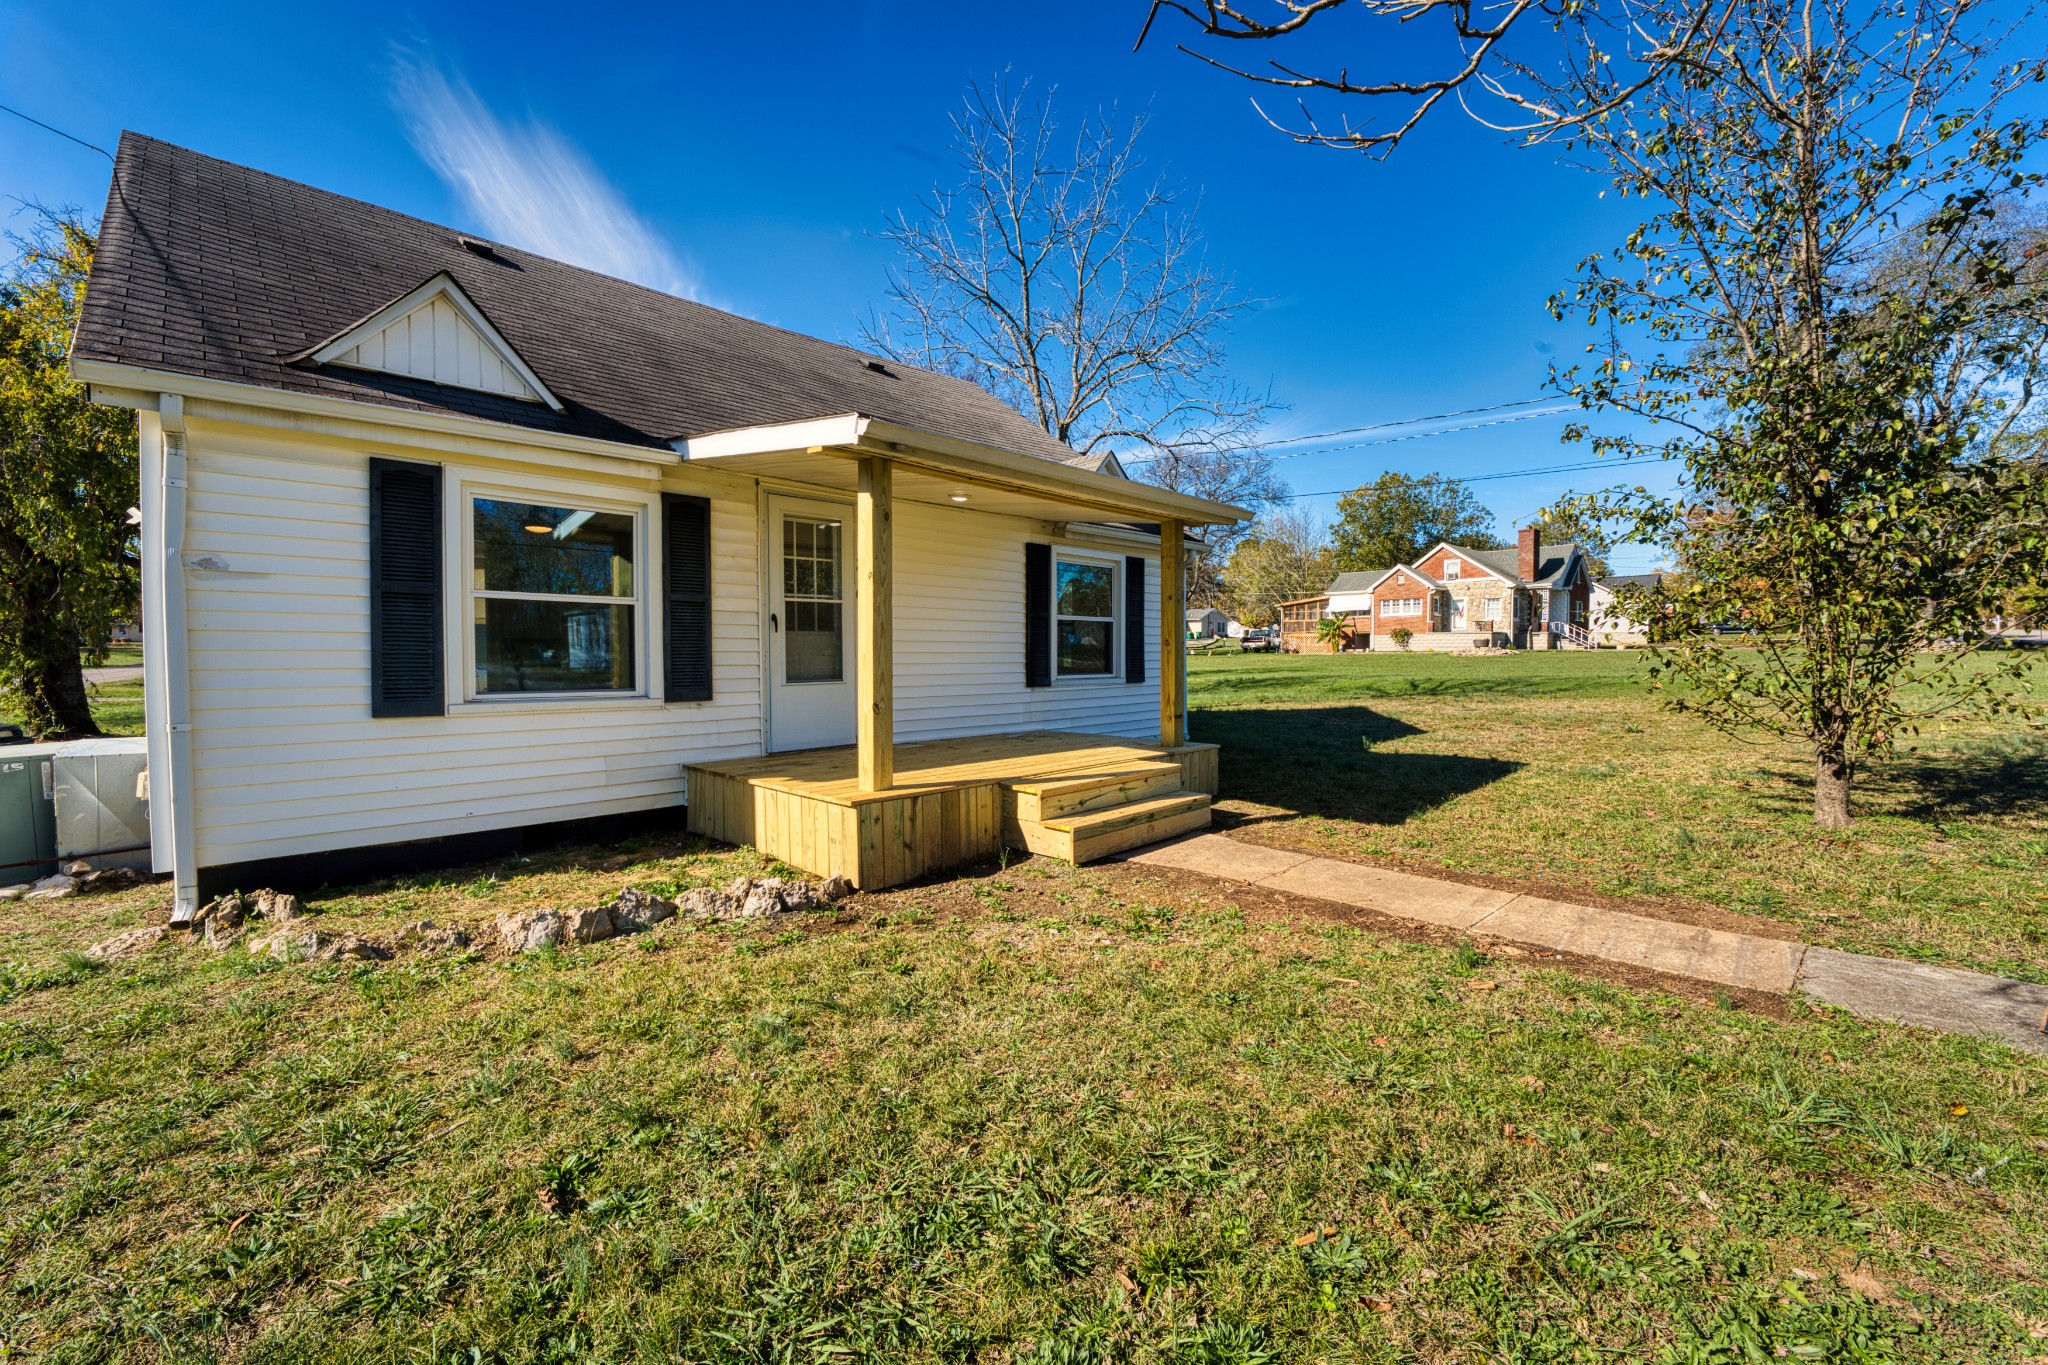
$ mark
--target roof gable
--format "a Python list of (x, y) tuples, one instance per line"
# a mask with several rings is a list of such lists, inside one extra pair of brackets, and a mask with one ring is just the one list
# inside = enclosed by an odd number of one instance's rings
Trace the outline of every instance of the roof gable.
[(563, 405), (448, 273), (440, 273), (303, 356), (308, 365), (331, 365), (383, 373), (539, 403), (561, 412)]
[(1491, 552), (1474, 551), (1448, 542), (1440, 542), (1416, 561), (1418, 564), (1427, 562), (1441, 551), (1448, 551), (1463, 563), (1471, 564), (1489, 575), (1507, 582), (1514, 582), (1514, 575), (1512, 569), (1504, 574), (1495, 563), (1488, 562)]

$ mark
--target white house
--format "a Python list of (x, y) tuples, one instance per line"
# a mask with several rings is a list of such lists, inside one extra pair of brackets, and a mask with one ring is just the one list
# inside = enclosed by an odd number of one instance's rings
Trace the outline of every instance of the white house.
[(1665, 576), (1661, 571), (1638, 575), (1613, 576), (1593, 584), (1590, 595), (1589, 630), (1598, 643), (1621, 646), (1647, 644), (1649, 639), (1648, 623), (1630, 619), (1621, 608), (1619, 594), (1630, 587), (1655, 587)]
[(1190, 639), (1214, 639), (1242, 635), (1242, 628), (1224, 612), (1216, 608), (1190, 609), (1185, 612), (1186, 632)]
[(304, 884), (398, 862), (494, 855), (541, 827), (686, 809), (689, 827), (875, 886), (1018, 844), (1079, 859), (1207, 822), (1216, 753), (1186, 739), (1181, 640), (1186, 529), (1244, 519), (1242, 510), (1129, 481), (1106, 459), (1082, 457), (980, 389), (132, 134), (123, 137), (71, 364), (95, 401), (136, 410), (140, 437), (147, 723), (157, 869), (174, 874), (178, 915), (226, 886)]

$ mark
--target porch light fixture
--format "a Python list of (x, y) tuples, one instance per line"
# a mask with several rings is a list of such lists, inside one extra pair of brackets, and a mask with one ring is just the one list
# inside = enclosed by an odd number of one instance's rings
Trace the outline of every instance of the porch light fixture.
[(540, 535), (551, 534), (555, 528), (545, 520), (544, 516), (539, 508), (529, 508), (528, 516), (522, 525), (522, 529), (529, 533)]
[(950, 495), (950, 500), (955, 503), (964, 503), (968, 501), (968, 495), (964, 490), (956, 489)]

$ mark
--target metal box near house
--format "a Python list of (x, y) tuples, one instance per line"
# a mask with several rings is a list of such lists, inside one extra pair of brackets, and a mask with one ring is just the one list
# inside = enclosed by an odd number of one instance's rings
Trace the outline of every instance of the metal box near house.
[(139, 737), (80, 740), (59, 746), (52, 759), (55, 821), (55, 851), (60, 862), (82, 859), (99, 868), (122, 866), (149, 869), (151, 837), (144, 773), (146, 765), (146, 741)]
[(15, 885), (50, 875), (57, 870), (54, 806), (54, 754), (62, 745), (34, 744), (0, 746), (0, 885)]

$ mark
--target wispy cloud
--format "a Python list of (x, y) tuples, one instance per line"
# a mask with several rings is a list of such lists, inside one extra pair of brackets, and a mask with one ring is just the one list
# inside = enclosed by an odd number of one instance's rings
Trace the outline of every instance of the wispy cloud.
[(401, 52), (394, 63), (393, 97), (406, 119), (414, 148), (459, 197), (487, 234), (508, 244), (688, 298), (700, 297), (702, 280), (632, 208), (590, 160), (553, 129), (535, 120), (515, 125), (499, 118), (459, 74), (452, 77), (416, 54)]

